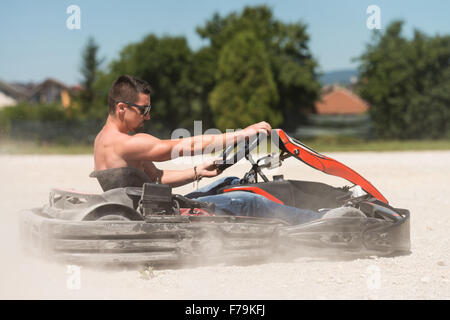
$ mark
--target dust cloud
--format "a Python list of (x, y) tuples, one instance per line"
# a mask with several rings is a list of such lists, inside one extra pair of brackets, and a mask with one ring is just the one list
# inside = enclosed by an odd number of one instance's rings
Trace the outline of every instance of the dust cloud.
[[(93, 165), (92, 156), (34, 156), (0, 155), (0, 207), (3, 221), (0, 227), (0, 244), (2, 260), (0, 267), (0, 299), (7, 299), (450, 299), (450, 256), (449, 219), (450, 169), (450, 151), (426, 152), (344, 153), (329, 154), (334, 158), (356, 170), (375, 185), (388, 199), (393, 206), (411, 210), (411, 231), (412, 251), (410, 255), (392, 258), (338, 259), (326, 259), (303, 256), (228, 263), (216, 263), (204, 265), (201, 257), (192, 264), (174, 268), (124, 268), (104, 269), (72, 266), (48, 261), (29, 256), (23, 252), (19, 238), (18, 212), (23, 209), (41, 206), (48, 201), (49, 190), (53, 187), (96, 193), (102, 192), (96, 180), (88, 177)], [(294, 159), (287, 159), (283, 167), (267, 174), (284, 174), (285, 178), (323, 182), (336, 186), (348, 184), (344, 180), (318, 172)], [(222, 174), (242, 176), (250, 165), (240, 163), (227, 170)], [(160, 164), (160, 168), (183, 169), (191, 164), (165, 162)], [(191, 184), (174, 189), (174, 193), (183, 194), (193, 190)], [(202, 179), (200, 186), (207, 184), (212, 180)]]

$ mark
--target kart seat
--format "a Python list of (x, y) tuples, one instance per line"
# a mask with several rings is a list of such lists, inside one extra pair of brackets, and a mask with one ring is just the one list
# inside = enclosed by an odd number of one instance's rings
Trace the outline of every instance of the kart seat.
[(147, 174), (141, 170), (136, 168), (128, 167), (122, 167), (120, 168), (114, 168), (98, 171), (93, 171), (88, 177), (96, 178), (104, 192), (113, 189), (117, 188), (134, 187), (142, 187), (144, 183), (154, 183)]

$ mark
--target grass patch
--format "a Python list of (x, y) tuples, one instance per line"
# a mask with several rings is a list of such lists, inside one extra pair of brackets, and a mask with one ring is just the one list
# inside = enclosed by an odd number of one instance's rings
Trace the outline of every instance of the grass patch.
[[(348, 137), (323, 137), (323, 138), (299, 140), (302, 143), (320, 153), (333, 152), (377, 152), (400, 151), (418, 151), (441, 150), (450, 150), (450, 140), (410, 140), (402, 141), (398, 140), (378, 141), (367, 141), (363, 139)], [(261, 151), (267, 150), (269, 153), (277, 150), (276, 146), (272, 144), (267, 147), (263, 145), (260, 150)]]
[(33, 155), (34, 154), (41, 154), (45, 155), (56, 154), (93, 154), (93, 145), (85, 145), (81, 144), (77, 145), (52, 144), (46, 143), (42, 143), (26, 141), (19, 141), (5, 140), (1, 139), (0, 142), (0, 154), (12, 154), (16, 155), (27, 154)]
[(415, 151), (438, 150), (450, 150), (450, 140), (408, 140), (402, 141), (398, 140), (378, 141), (367, 141), (355, 138), (321, 138), (318, 139), (303, 141), (303, 143), (318, 151), (333, 152), (358, 151), (381, 151)]
[[(357, 138), (343, 137), (330, 137), (328, 138), (322, 138), (311, 140), (302, 140), (301, 142), (313, 149), (321, 153), (330, 152), (359, 152), (370, 151), (374, 152), (393, 151), (415, 151), (438, 150), (450, 150), (450, 140), (416, 140), (398, 141), (394, 140), (386, 141), (366, 141)], [(93, 145), (79, 144), (58, 144), (42, 143), (26, 141), (16, 141), (5, 139), (0, 139), (0, 154), (72, 154), (93, 154)], [(258, 151), (263, 153), (274, 151), (278, 149), (273, 145), (265, 146), (263, 142)], [(217, 156), (221, 153), (220, 151)]]

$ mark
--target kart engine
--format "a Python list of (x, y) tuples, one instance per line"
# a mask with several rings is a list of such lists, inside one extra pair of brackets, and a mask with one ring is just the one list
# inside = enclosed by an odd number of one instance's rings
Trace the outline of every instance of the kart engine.
[(170, 186), (163, 184), (148, 183), (144, 183), (142, 190), (142, 194), (139, 203), (139, 208), (141, 212), (144, 216), (148, 215), (165, 214), (169, 213), (170, 215), (173, 211), (172, 204), (172, 189)]

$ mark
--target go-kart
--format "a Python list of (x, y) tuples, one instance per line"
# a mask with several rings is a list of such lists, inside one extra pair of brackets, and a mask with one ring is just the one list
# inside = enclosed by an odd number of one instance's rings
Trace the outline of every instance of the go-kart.
[[(221, 172), (244, 158), (250, 162), (251, 168), (237, 184), (231, 185), (223, 184), (216, 187), (213, 193), (218, 194), (239, 191), (256, 193), (280, 204), (311, 210), (322, 214), (317, 220), (295, 226), (281, 219), (215, 214), (215, 205), (173, 193), (169, 186), (152, 182), (144, 172), (134, 168), (117, 168), (94, 172), (89, 176), (97, 178), (104, 192), (100, 194), (91, 194), (59, 189), (51, 189), (48, 203), (42, 207), (22, 211), (20, 216), (21, 236), (25, 249), (40, 256), (67, 263), (82, 265), (176, 265), (185, 263), (234, 262), (258, 261), (275, 257), (322, 256), (345, 257), (386, 256), (404, 255), (410, 253), (410, 214), (408, 210), (392, 207), (381, 193), (368, 181), (352, 169), (333, 159), (318, 153), (279, 129), (273, 129), (271, 135), (272, 143), (280, 149), (255, 161), (251, 152), (261, 141), (261, 136), (243, 140), (225, 149), (217, 166)], [(290, 156), (316, 169), (348, 180), (353, 186), (336, 187), (317, 182), (284, 179), (283, 175), (275, 175), (269, 180), (263, 170), (279, 167)]]

